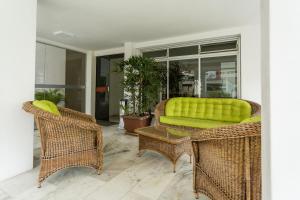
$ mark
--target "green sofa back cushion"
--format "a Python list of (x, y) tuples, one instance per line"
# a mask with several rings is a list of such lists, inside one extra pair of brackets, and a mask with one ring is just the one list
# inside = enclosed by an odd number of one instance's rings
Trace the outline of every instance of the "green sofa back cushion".
[(220, 121), (203, 119), (195, 118), (179, 117), (161, 116), (160, 118), (160, 122), (166, 124), (174, 125), (179, 126), (183, 126), (197, 128), (201, 128), (205, 129), (210, 128), (216, 128), (233, 124), (237, 124), (233, 122)]
[(33, 100), (33, 105), (38, 108), (45, 111), (49, 112), (55, 115), (60, 115), (60, 114), (57, 107), (53, 102), (46, 100), (35, 100), (34, 102)]
[(235, 122), (240, 122), (245, 119), (251, 117), (251, 105), (247, 102), (239, 99), (217, 98), (204, 98), (182, 97), (173, 98), (168, 100), (166, 104), (165, 113), (166, 116), (175, 117), (182, 117), (203, 119), (220, 121)]

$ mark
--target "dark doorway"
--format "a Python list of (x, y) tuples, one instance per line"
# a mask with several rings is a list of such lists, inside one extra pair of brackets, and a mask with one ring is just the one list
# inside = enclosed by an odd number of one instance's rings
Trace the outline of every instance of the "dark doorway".
[(116, 69), (119, 63), (124, 60), (124, 54), (119, 54), (117, 55), (101, 56), (96, 58), (96, 114), (96, 119), (102, 121), (114, 122), (118, 123), (119, 119), (119, 102), (123, 97), (123, 90), (121, 86), (121, 81), (124, 75), (119, 72), (116, 72)]

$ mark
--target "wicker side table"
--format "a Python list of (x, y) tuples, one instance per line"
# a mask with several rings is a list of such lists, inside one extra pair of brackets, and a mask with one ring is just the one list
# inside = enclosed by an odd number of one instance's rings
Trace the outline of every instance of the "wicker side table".
[(191, 133), (190, 132), (159, 126), (152, 126), (136, 129), (135, 132), (138, 133), (139, 139), (139, 152), (138, 156), (142, 156), (145, 150), (150, 150), (155, 151), (167, 157), (173, 164), (173, 172), (176, 173), (176, 163), (178, 159), (182, 155), (186, 153), (190, 156), (190, 161), (191, 163), (192, 150), (191, 146), (190, 137)]

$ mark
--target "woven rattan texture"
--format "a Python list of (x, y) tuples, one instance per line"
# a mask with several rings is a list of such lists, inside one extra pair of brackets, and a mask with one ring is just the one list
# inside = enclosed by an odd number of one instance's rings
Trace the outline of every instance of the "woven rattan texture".
[[(213, 200), (261, 200), (261, 122), (255, 123), (244, 123), (212, 129), (201, 129), (179, 126), (172, 126), (181, 129), (193, 130), (193, 134), (191, 138), (193, 152), (194, 156), (193, 169), (193, 187), (196, 197), (198, 197), (199, 193), (204, 193)], [(158, 104), (155, 111), (156, 125), (169, 126), (171, 125), (161, 124), (159, 121), (160, 116), (164, 115), (164, 111), (167, 100)], [(260, 113), (260, 105), (254, 102), (248, 101), (252, 108), (252, 116), (259, 115)]]
[(101, 127), (95, 123), (97, 122), (92, 116), (69, 109), (59, 107), (60, 117), (47, 112), (43, 111), (33, 106), (31, 102), (26, 102), (22, 105), (24, 110), (34, 115), (35, 121), (40, 134), (41, 142), (41, 155), (40, 153), (41, 165), (38, 180), (39, 188), (42, 182), (48, 177), (59, 170), (70, 167), (90, 167), (96, 169), (99, 175), (103, 166), (103, 139)]

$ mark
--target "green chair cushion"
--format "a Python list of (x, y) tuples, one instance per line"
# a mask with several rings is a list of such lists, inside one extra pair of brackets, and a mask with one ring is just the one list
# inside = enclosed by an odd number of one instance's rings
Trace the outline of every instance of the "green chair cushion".
[(261, 116), (259, 115), (256, 116), (244, 119), (241, 123), (247, 123), (256, 122), (260, 122), (261, 120)]
[(161, 116), (160, 118), (160, 122), (163, 123), (171, 125), (184, 126), (196, 128), (215, 128), (232, 124), (234, 124), (233, 122), (221, 121), (209, 120), (193, 118), (181, 117), (175, 117), (165, 116)]
[(198, 119), (231, 122), (240, 122), (245, 119), (251, 117), (251, 105), (246, 101), (238, 99), (218, 98), (204, 98), (182, 97), (174, 98), (167, 101), (165, 109), (165, 115), (169, 117), (182, 117)]
[(33, 105), (38, 108), (44, 111), (49, 112), (55, 115), (60, 115), (59, 111), (57, 107), (53, 102), (46, 100), (35, 100), (34, 102), (33, 100)]

